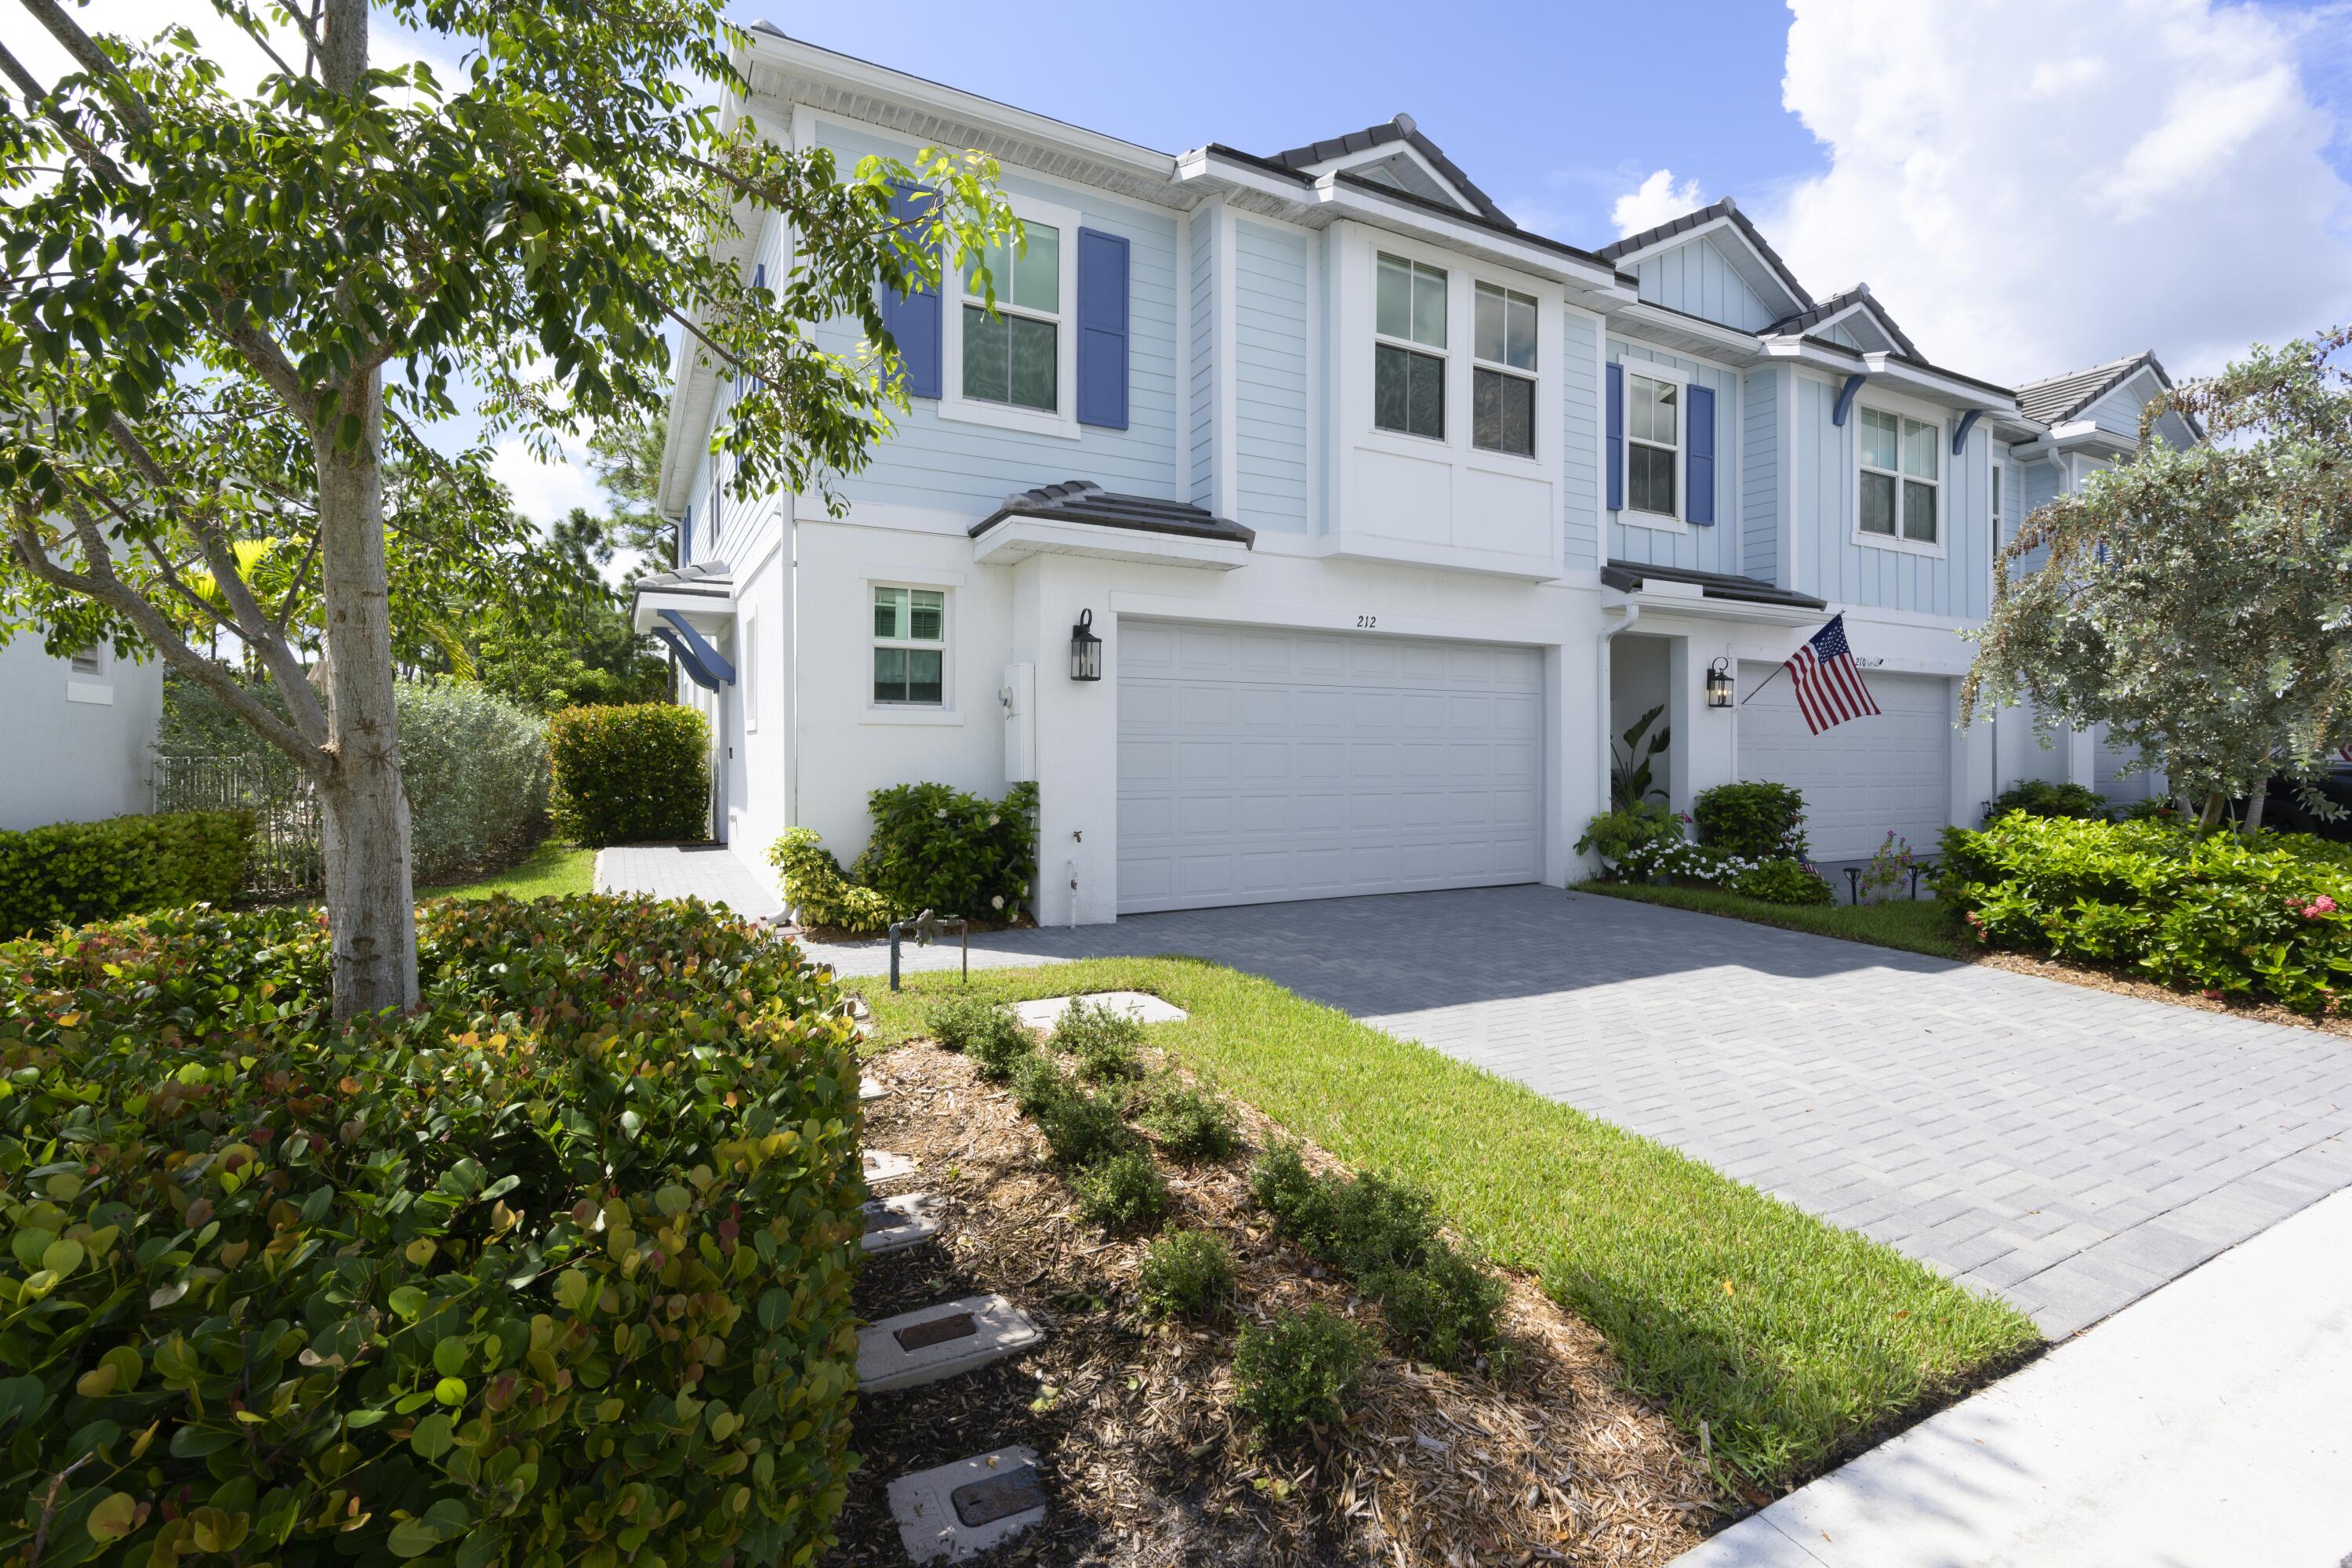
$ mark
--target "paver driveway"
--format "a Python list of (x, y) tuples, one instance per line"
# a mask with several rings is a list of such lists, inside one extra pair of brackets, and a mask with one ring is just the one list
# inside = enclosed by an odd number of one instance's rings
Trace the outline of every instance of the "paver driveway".
[[(1631, 901), (1524, 887), (1135, 916), (1107, 926), (976, 938), (975, 963), (1110, 954), (1191, 953), (1248, 970), (1675, 1147), (1835, 1223), (1859, 1229), (2024, 1309), (2053, 1338), (2084, 1326), (2352, 1180), (2352, 1044), (2331, 1036)], [(816, 950), (846, 973), (878, 971), (887, 961), (876, 945)], [(908, 954), (927, 967), (956, 962), (952, 947)]]

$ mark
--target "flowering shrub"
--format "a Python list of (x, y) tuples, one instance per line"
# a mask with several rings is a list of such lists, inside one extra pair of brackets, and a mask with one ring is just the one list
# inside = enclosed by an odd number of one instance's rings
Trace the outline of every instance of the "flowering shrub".
[(1592, 816), (1574, 847), (1577, 854), (1596, 853), (1612, 874), (1622, 878), (1632, 873), (1627, 864), (1629, 858), (1654, 844), (1683, 844), (1683, 820), (1655, 801), (1642, 801), (1628, 808), (1616, 809)]
[(1946, 829), (1939, 892), (1979, 942), (2131, 968), (2162, 982), (2212, 994), (2268, 998), (2309, 1013), (2327, 1010), (2352, 977), (2352, 869), (2344, 847), (2300, 835), (2199, 835), (2156, 821), (2112, 823), (2016, 814), (1978, 831)]
[(1891, 829), (1863, 868), (1857, 882), (1862, 897), (1873, 900), (1901, 895), (1907, 896), (1912, 873), (1920, 864), (1906, 839)]
[(329, 1016), (327, 931), (311, 910), (182, 911), (0, 947), (0, 1420), (16, 1493), (0, 1546), (16, 1562), (493, 1564), (807, 1563), (824, 1555), (849, 1474), (859, 1126), (856, 1040), (829, 978), (749, 927), (697, 904), (582, 898), (561, 902), (431, 902), (419, 916), (420, 1006), (340, 1026)]

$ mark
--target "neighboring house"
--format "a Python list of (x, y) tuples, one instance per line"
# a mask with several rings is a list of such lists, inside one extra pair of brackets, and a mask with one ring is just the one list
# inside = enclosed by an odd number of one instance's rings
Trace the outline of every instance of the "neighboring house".
[[(948, 289), (887, 305), (913, 404), (833, 519), (816, 496), (730, 497), (708, 441), (734, 389), (707, 363), (688, 363), (674, 397), (659, 504), (679, 524), (680, 569), (639, 582), (636, 623), (669, 637), (714, 728), (717, 829), (752, 867), (787, 825), (812, 826), (845, 860), (864, 843), (870, 789), (920, 779), (994, 794), (1016, 778), (1040, 783), (1040, 918), (1049, 924), (1181, 907), (1577, 878), (1576, 837), (1607, 801), (1609, 740), (1652, 703), (1669, 710), (1672, 802), (1731, 778), (1775, 778), (1804, 788), (1822, 858), (1864, 856), (1892, 828), (1923, 846), (1995, 793), (1996, 726), (1955, 729), (1965, 629), (1987, 614), (1994, 551), (2032, 505), (2128, 450), (2138, 402), (2163, 374), (2147, 356), (2019, 391), (1928, 363), (1865, 287), (1816, 299), (1728, 200), (1593, 251), (1522, 231), (1407, 118), (1267, 157), (1213, 143), (1172, 156), (797, 42), (762, 26), (749, 46), (750, 112), (767, 133), (855, 159), (934, 145), (988, 149), (1030, 239), (1025, 258), (996, 265), (997, 317)], [(1802, 638), (1841, 608), (1885, 715), (1809, 736), (1776, 668)], [(2041, 750), (2017, 713), (1998, 726), (1999, 783), (2034, 768), (2093, 775), (2096, 748)], [(789, 266), (781, 225), (743, 235), (730, 258), (749, 270)], [(1709, 669), (1729, 676), (1739, 707), (1708, 706)]]
[(65, 658), (47, 655), (37, 636), (24, 635), (0, 647), (0, 715), (5, 715), (8, 744), (0, 751), (0, 831), (145, 812), (152, 808), (152, 750), (161, 715), (163, 679), (160, 662), (134, 663), (101, 646)]

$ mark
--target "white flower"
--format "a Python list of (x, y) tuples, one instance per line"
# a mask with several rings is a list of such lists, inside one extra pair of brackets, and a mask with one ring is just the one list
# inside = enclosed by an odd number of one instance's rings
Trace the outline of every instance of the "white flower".
[(992, 898), (992, 907), (996, 910), (1001, 910), (1004, 906), (1005, 901), (1002, 895)]
[(944, 820), (949, 815), (946, 809), (942, 808), (935, 812), (936, 818)]
[(988, 817), (987, 826), (992, 828), (999, 825), (1000, 817), (997, 814), (992, 814)]

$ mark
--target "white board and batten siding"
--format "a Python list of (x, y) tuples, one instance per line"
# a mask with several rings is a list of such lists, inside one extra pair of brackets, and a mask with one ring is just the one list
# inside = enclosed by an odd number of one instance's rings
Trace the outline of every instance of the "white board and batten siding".
[(1847, 721), (1815, 736), (1807, 727), (1786, 672), (1771, 663), (1750, 662), (1740, 668), (1740, 689), (1753, 694), (1738, 711), (1738, 770), (1742, 780), (1791, 784), (1804, 795), (1811, 854), (1819, 862), (1863, 859), (1876, 851), (1891, 829), (1922, 857), (1935, 854), (1942, 828), (1950, 821), (1954, 683), (1945, 677), (1869, 670), (1864, 677), (1881, 714)]
[(1118, 634), (1118, 907), (1121, 913), (1535, 881), (1542, 877), (1543, 666), (1536, 648), (1340, 634), (1122, 619)]

